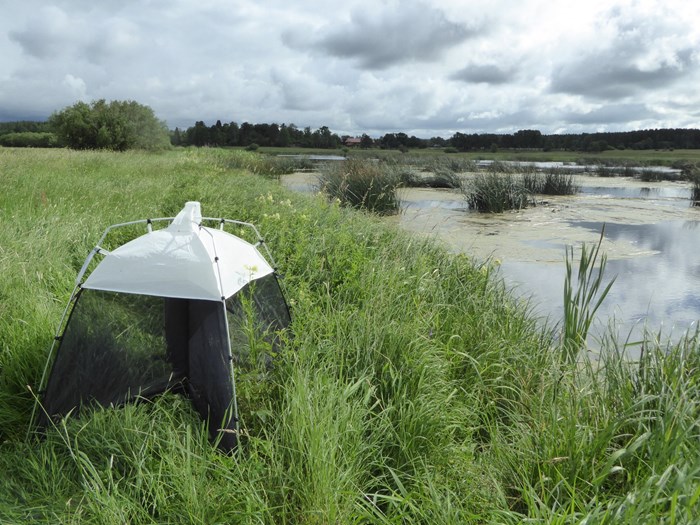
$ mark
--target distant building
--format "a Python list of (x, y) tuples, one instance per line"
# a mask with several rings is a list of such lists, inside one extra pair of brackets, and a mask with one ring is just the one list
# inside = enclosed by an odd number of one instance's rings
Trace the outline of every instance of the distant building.
[(361, 138), (353, 137), (346, 137), (343, 142), (344, 146), (349, 147), (359, 147), (361, 144)]

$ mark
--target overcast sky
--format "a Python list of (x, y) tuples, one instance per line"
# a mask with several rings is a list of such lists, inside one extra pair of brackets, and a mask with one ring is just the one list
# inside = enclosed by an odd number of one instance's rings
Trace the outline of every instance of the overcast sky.
[(700, 128), (700, 3), (695, 0), (349, 0), (341, 1), (314, 0), (46, 0), (0, 0), (0, 120), (40, 120), (79, 100), (133, 100), (151, 107), (170, 128), (192, 126), (196, 120), (291, 124), (315, 129), (325, 125), (338, 134), (404, 132), (424, 138), (462, 133), (507, 132), (533, 128), (550, 133), (680, 127)]

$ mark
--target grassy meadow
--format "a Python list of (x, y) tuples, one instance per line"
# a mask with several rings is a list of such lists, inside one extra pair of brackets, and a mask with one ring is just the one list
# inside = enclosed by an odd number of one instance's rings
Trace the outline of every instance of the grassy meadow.
[[(267, 176), (259, 154), (232, 150), (192, 149), (150, 154), (0, 148), (0, 473), (0, 523), (270, 523), (307, 524), (348, 523), (556, 523), (697, 523), (700, 518), (700, 352), (694, 336), (673, 347), (650, 337), (638, 362), (626, 359), (624, 343), (610, 336), (596, 362), (570, 360), (559, 326), (541, 326), (494, 276), (493, 269), (391, 228), (372, 215), (329, 203), (326, 198), (292, 193)], [(222, 455), (208, 442), (206, 429), (186, 398), (170, 394), (137, 406), (95, 411), (78, 419), (67, 419), (40, 436), (28, 429), (34, 396), (55, 330), (85, 256), (108, 225), (134, 219), (175, 215), (187, 200), (200, 200), (204, 216), (220, 216), (253, 222), (264, 235), (282, 274), (293, 317), (287, 346), (272, 370), (240, 376), (238, 385), (243, 433), (240, 448), (233, 456)]]

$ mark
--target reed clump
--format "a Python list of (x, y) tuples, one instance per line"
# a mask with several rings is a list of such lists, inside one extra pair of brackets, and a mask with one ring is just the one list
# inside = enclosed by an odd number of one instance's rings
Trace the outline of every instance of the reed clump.
[(693, 206), (700, 206), (700, 168), (696, 167), (689, 172), (689, 179), (691, 182), (691, 200)]
[(397, 170), (403, 187), (420, 188), (447, 189), (461, 189), (463, 185), (463, 181), (462, 177), (450, 169), (443, 167), (437, 167), (431, 172), (416, 172), (409, 169)]
[(607, 258), (605, 254), (601, 254), (600, 250), (604, 236), (605, 227), (603, 227), (598, 243), (592, 248), (586, 245), (582, 245), (576, 275), (574, 277), (574, 250), (571, 246), (567, 248), (565, 261), (566, 273), (564, 291), (564, 309), (563, 330), (561, 343), (563, 360), (571, 363), (577, 360), (581, 351), (586, 348), (586, 339), (596, 313), (608, 294), (614, 282), (614, 277), (603, 287)]
[(574, 175), (558, 169), (551, 169), (543, 173), (527, 173), (523, 174), (523, 183), (526, 189), (531, 193), (545, 195), (574, 195), (580, 191), (580, 187), (576, 182)]
[(501, 213), (505, 211), (522, 209), (535, 204), (532, 194), (526, 187), (521, 177), (511, 173), (478, 173), (466, 181), (463, 190), (469, 208), (480, 212)]
[(376, 161), (352, 158), (342, 162), (326, 163), (320, 168), (319, 183), (319, 189), (328, 196), (330, 200), (337, 200), (341, 205), (369, 211), (382, 215), (396, 214), (400, 208), (400, 202), (396, 192), (402, 181), (394, 169)]

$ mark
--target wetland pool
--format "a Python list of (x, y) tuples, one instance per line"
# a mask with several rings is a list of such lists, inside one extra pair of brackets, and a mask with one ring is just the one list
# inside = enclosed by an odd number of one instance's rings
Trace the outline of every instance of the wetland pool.
[[(562, 319), (565, 272), (565, 250), (567, 246), (593, 245), (598, 242), (604, 223), (605, 231), (601, 249), (608, 259), (604, 280), (616, 279), (607, 298), (596, 315), (591, 344), (611, 327), (618, 340), (639, 340), (645, 331), (662, 335), (662, 339), (676, 340), (689, 330), (695, 330), (700, 316), (700, 208), (691, 206), (689, 182), (644, 182), (630, 178), (603, 178), (586, 175), (575, 175), (581, 190), (576, 196), (538, 196), (538, 206), (501, 214), (482, 214), (468, 210), (462, 194), (453, 190), (414, 188), (404, 188), (399, 191), (402, 207), (401, 214), (384, 219), (407, 231), (435, 238), (453, 252), (466, 254), (481, 262), (489, 261), (499, 269), (500, 275), (517, 296), (527, 299), (535, 313), (553, 326)], [(301, 179), (292, 177), (283, 183), (299, 191), (309, 190), (308, 173), (306, 187), (302, 187)]]

